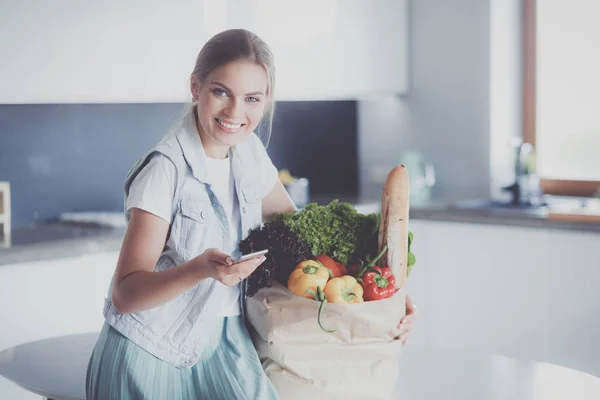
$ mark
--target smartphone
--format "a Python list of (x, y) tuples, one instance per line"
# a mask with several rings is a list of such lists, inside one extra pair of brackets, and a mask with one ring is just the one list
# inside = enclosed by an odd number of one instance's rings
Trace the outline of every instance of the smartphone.
[(234, 259), (234, 264), (249, 260), (251, 259), (258, 258), (268, 253), (268, 249), (264, 249), (266, 250), (262, 250), (244, 255), (243, 255), (239, 258), (235, 260)]

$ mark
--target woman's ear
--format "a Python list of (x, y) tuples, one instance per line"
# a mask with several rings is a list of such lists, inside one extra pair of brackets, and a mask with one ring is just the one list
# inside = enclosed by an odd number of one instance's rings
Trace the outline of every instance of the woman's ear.
[(192, 75), (190, 79), (190, 89), (193, 101), (197, 101), (199, 97), (200, 88), (200, 84), (196, 76)]

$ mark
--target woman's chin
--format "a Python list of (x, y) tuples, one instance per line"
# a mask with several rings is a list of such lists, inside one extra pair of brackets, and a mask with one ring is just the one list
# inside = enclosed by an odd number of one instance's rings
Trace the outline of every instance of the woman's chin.
[(218, 141), (224, 145), (231, 146), (237, 145), (242, 141), (248, 136), (248, 131), (242, 130), (235, 132), (224, 132), (219, 130), (216, 134)]

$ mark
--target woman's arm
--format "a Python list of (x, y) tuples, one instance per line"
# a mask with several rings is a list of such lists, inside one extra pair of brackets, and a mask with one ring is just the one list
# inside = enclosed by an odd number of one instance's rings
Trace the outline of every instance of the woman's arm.
[(165, 271), (155, 272), (154, 268), (165, 246), (169, 225), (166, 221), (152, 214), (137, 208), (133, 208), (118, 261), (113, 282), (112, 303), (120, 313), (130, 313), (146, 310), (165, 303), (197, 285), (205, 279), (210, 277), (230, 286), (235, 284), (250, 274), (263, 261), (258, 258), (233, 265), (230, 256), (217, 249), (210, 249), (186, 263), (176, 266)]
[(193, 267), (195, 263), (189, 262), (162, 272), (154, 273), (154, 268), (161, 254), (166, 242), (169, 224), (161, 218), (140, 209), (133, 208), (119, 257), (113, 282), (112, 300), (115, 307), (122, 313), (129, 313), (149, 309), (173, 299), (185, 291), (193, 287), (208, 276), (203, 276), (204, 268)]
[(273, 216), (279, 213), (287, 212), (291, 213), (297, 211), (297, 208), (291, 199), (280, 180), (278, 179), (271, 191), (262, 201), (262, 206), (263, 222), (267, 222), (271, 220)]

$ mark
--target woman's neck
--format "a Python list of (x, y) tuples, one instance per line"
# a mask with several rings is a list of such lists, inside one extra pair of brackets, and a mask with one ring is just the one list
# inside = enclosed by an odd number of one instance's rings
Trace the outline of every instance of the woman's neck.
[(207, 157), (215, 159), (221, 159), (219, 160), (226, 159), (228, 156), (229, 150), (229, 146), (223, 146), (213, 142), (209, 137), (206, 137), (206, 135), (200, 134), (201, 141), (204, 148), (204, 151)]

